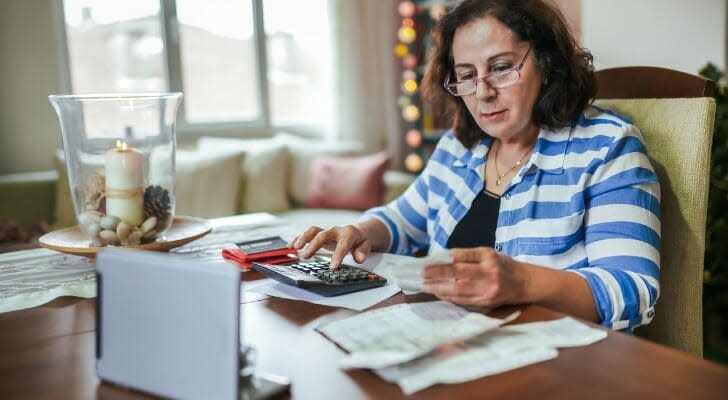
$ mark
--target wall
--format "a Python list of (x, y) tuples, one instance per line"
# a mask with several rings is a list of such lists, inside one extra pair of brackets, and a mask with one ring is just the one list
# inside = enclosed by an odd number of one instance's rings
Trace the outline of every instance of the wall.
[(54, 15), (56, 4), (55, 0), (29, 0), (27, 1), (0, 1), (0, 174), (25, 171), (35, 171), (52, 169), (52, 152), (61, 145), (60, 129), (54, 112), (47, 98), (49, 94), (61, 92), (61, 81)]
[(628, 65), (647, 65), (660, 66), (696, 74), (709, 60), (724, 70), (726, 63), (726, 25), (727, 13), (725, 0), (697, 0), (693, 1), (677, 0), (582, 0), (581, 27), (583, 45), (592, 51), (597, 69)]

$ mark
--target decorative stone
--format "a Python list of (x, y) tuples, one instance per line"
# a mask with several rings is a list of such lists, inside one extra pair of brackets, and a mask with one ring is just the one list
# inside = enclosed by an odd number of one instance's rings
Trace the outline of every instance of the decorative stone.
[(102, 229), (100, 225), (97, 223), (93, 223), (86, 226), (86, 232), (90, 238), (95, 239), (93, 238), (97, 238)]
[(143, 234), (143, 239), (147, 240), (151, 240), (156, 238), (158, 234), (159, 233), (155, 230), (151, 230)]
[(102, 230), (99, 234), (100, 240), (101, 238), (102, 243), (106, 244), (110, 244), (115, 242), (119, 240), (116, 234), (117, 233), (112, 230)]
[(143, 235), (143, 231), (136, 229), (138, 230), (135, 230), (131, 231), (126, 239), (126, 241), (125, 245), (138, 245), (141, 241)]
[(126, 240), (129, 235), (131, 231), (132, 226), (126, 222), (124, 221), (120, 221), (122, 222), (119, 222), (116, 228), (116, 233), (119, 239), (123, 241)]
[(100, 223), (101, 227), (102, 227), (109, 230), (115, 231), (118, 225), (121, 221), (119, 217), (107, 215), (100, 219)]
[(145, 238), (146, 238), (146, 234), (152, 230), (157, 226), (157, 221), (158, 221), (156, 217), (152, 216), (146, 220), (142, 223), (141, 228), (142, 232), (145, 234)]
[(79, 215), (79, 222), (80, 224), (85, 226), (90, 225), (94, 223), (99, 223), (102, 216), (102, 214), (98, 212), (94, 211), (87, 211)]

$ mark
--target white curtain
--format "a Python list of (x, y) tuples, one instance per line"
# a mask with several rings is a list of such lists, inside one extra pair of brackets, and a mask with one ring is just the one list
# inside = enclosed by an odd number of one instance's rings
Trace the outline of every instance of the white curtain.
[(399, 60), (395, 56), (393, 50), (396, 43), (396, 32), (400, 23), (397, 11), (398, 0), (330, 0), (330, 5), (334, 43), (334, 75), (335, 111), (334, 126), (331, 139), (355, 140), (363, 143), (367, 151), (389, 150), (393, 157), (393, 166), (397, 167), (401, 165), (403, 139), (400, 131), (397, 98), (399, 94), (400, 73)]

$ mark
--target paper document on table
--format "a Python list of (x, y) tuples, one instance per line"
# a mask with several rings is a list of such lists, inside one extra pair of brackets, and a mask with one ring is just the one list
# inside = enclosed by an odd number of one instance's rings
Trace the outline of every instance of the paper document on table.
[(470, 312), (465, 309), (444, 301), (436, 301), (410, 304), (400, 304), (370, 311), (340, 320), (322, 324), (316, 329), (351, 353), (342, 359), (340, 365), (344, 368), (381, 368), (406, 362), (428, 354), (442, 346), (454, 344), (481, 334), (515, 318), (517, 313), (505, 319), (492, 318), (479, 313)]
[(351, 265), (373, 271), (393, 282), (402, 289), (405, 294), (410, 294), (422, 291), (422, 282), (423, 284), (422, 272), (424, 268), (430, 265), (452, 263), (452, 256), (447, 252), (443, 251), (424, 257), (415, 257), (381, 253), (371, 253), (365, 262), (361, 264), (357, 263), (350, 255), (346, 256), (343, 261), (344, 264)]
[(374, 370), (378, 375), (388, 381), (397, 383), (405, 394), (410, 394), (439, 383), (459, 383), (507, 371), (528, 365), (556, 358), (558, 354), (556, 347), (570, 347), (588, 345), (603, 339), (608, 335), (606, 331), (590, 327), (572, 318), (568, 317), (553, 321), (538, 322), (500, 327), (467, 341), (465, 345), (399, 365)]
[(388, 381), (396, 383), (400, 386), (404, 393), (408, 395), (436, 384), (443, 383), (449, 384), (465, 382), (486, 376), (493, 375), (557, 357), (558, 353), (556, 349), (548, 347), (510, 347), (502, 344), (501, 339), (510, 335), (520, 335), (519, 333), (503, 331), (499, 328), (479, 337), (461, 348), (453, 349), (449, 352), (443, 352), (402, 364), (375, 370), (376, 374)]
[(566, 317), (556, 320), (512, 325), (507, 327), (503, 327), (504, 330), (526, 334), (524, 338), (519, 340), (530, 342), (533, 345), (556, 347), (562, 348), (567, 347), (575, 347), (588, 345), (601, 340), (607, 337), (607, 332), (603, 330), (593, 328), (570, 317)]
[(294, 286), (281, 283), (271, 279), (264, 279), (264, 280), (246, 283), (242, 286), (245, 291), (267, 295), (286, 299), (299, 300), (322, 305), (345, 308), (357, 311), (361, 311), (378, 303), (401, 291), (396, 285), (389, 283), (383, 286), (351, 293), (329, 297), (323, 296), (307, 290)]

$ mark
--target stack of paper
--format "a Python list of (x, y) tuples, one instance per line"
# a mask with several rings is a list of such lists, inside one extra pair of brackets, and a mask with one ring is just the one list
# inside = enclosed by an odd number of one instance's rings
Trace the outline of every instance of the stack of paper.
[(341, 360), (342, 368), (372, 368), (382, 379), (397, 383), (407, 395), (439, 383), (458, 383), (510, 370), (557, 357), (557, 347), (583, 346), (603, 339), (608, 334), (604, 331), (591, 328), (571, 318), (503, 327), (498, 327), (517, 315), (501, 320), (470, 312), (447, 302), (428, 302), (424, 303), (402, 304), (367, 312), (341, 320), (322, 324), (317, 329), (350, 353)]
[(399, 364), (424, 356), (445, 345), (456, 345), (461, 342), (479, 335), (517, 317), (517, 313), (504, 320), (493, 318), (477, 313), (473, 313), (444, 301), (408, 304), (400, 304), (367, 312), (351, 317), (319, 326), (318, 330), (333, 340), (351, 353), (340, 362), (344, 368), (381, 368)]

